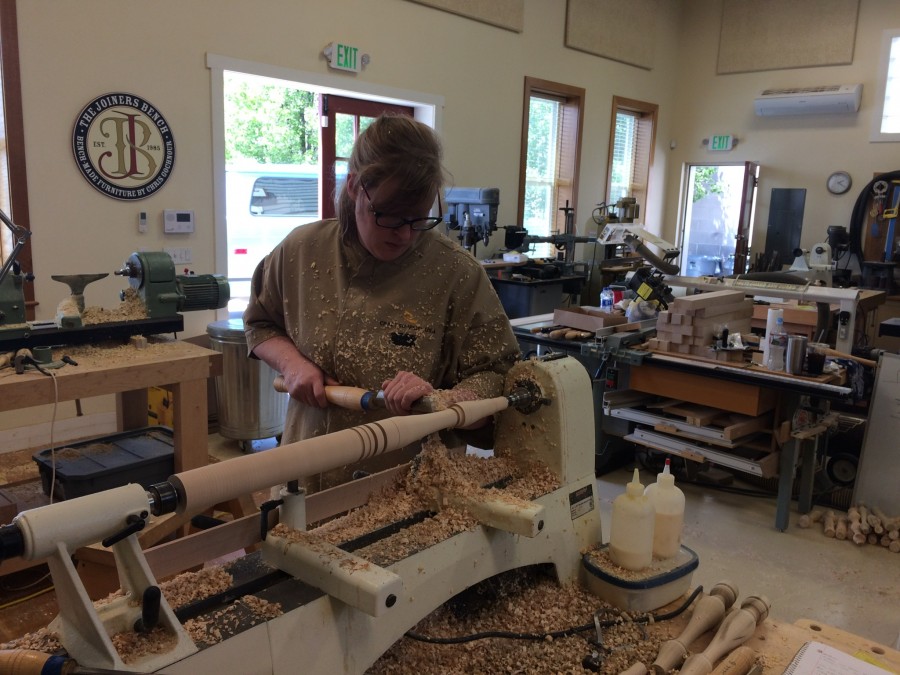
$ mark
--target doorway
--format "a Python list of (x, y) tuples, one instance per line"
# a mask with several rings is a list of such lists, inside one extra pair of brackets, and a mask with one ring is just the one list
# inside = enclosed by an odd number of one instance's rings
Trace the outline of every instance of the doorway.
[[(409, 91), (365, 83), (352, 92), (342, 86), (347, 81), (330, 75), (301, 72), (209, 54), (206, 62), (211, 71), (216, 245), (216, 272), (228, 276), (232, 296), (227, 309), (219, 313), (219, 318), (240, 318), (249, 299), (250, 279), (257, 263), (295, 227), (333, 215), (333, 191), (341, 176), (341, 147), (349, 146), (369, 119), (386, 110), (399, 110), (438, 130), (443, 98), (417, 92), (415, 100), (409, 98)], [(322, 114), (322, 101), (329, 96), (341, 113), (330, 118)], [(334, 99), (343, 96), (340, 107)]]
[(686, 276), (728, 276), (746, 273), (754, 219), (759, 167), (756, 163), (746, 162), (739, 164), (691, 164), (686, 167), (684, 196), (682, 205), (681, 258), (681, 275)]

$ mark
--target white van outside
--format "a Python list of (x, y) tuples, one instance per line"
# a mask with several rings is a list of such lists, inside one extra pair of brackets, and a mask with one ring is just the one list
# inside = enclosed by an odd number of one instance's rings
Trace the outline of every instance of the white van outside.
[(319, 170), (317, 166), (272, 164), (243, 164), (227, 166), (226, 173), (227, 274), (231, 288), (230, 315), (240, 316), (249, 298), (250, 279), (258, 263), (293, 229), (319, 219)]

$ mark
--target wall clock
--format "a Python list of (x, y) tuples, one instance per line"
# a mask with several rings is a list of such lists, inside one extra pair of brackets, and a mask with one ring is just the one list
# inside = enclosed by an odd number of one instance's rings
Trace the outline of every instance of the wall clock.
[(827, 178), (826, 185), (829, 192), (836, 195), (844, 194), (849, 190), (852, 184), (851, 176), (845, 171), (835, 171)]

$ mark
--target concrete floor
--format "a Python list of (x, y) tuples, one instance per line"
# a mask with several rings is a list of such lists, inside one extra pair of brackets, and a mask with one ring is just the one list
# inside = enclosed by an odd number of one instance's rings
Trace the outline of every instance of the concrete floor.
[[(774, 528), (775, 500), (741, 495), (679, 483), (686, 497), (685, 524), (682, 543), (697, 553), (700, 563), (693, 575), (691, 588), (701, 583), (707, 592), (716, 582), (727, 579), (738, 585), (741, 599), (748, 595), (766, 595), (772, 603), (770, 617), (791, 623), (802, 618), (812, 619), (900, 649), (900, 555), (878, 545), (857, 546), (849, 541), (825, 538), (820, 525), (805, 530), (796, 526), (798, 516), (794, 502), (790, 527), (783, 532)], [(623, 468), (597, 478), (604, 538), (608, 538), (612, 503), (632, 477), (632, 468)], [(645, 484), (656, 479), (650, 472), (641, 470), (641, 481)]]

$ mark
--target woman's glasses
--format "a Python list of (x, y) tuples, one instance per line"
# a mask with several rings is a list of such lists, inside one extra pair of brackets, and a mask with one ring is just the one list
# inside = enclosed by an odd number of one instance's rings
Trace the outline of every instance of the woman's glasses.
[(396, 229), (408, 224), (413, 231), (425, 231), (433, 228), (443, 221), (442, 206), (438, 198), (439, 217), (429, 217), (409, 218), (393, 215), (383, 213), (376, 210), (368, 193), (364, 185), (361, 185), (363, 191), (369, 202), (371, 211), (374, 217), (376, 225), (390, 229)]

